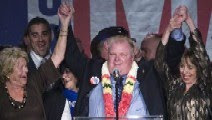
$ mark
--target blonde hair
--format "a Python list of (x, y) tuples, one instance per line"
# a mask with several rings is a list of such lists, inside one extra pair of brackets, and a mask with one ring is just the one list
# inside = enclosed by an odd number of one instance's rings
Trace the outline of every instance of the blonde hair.
[(1, 78), (2, 82), (5, 82), (5, 78), (9, 76), (7, 75), (10, 75), (13, 71), (14, 66), (17, 61), (18, 58), (24, 58), (28, 63), (28, 57), (26, 52), (20, 48), (14, 47), (10, 48), (4, 48), (0, 53), (0, 80)]
[(118, 35), (110, 38), (108, 38), (107, 42), (108, 40), (107, 45), (108, 43), (108, 49), (110, 49), (112, 44), (115, 43), (120, 43), (126, 41), (129, 45), (131, 49), (131, 51), (130, 51), (133, 57), (134, 55), (134, 53), (135, 45), (132, 39), (126, 36), (122, 35)]

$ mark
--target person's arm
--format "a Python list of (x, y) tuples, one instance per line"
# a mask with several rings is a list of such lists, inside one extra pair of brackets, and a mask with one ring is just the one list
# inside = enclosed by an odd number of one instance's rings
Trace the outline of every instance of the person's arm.
[(163, 34), (160, 42), (157, 49), (155, 60), (155, 67), (158, 72), (161, 75), (159, 76), (164, 76), (165, 70), (169, 69), (168, 68), (167, 64), (165, 62), (165, 52), (167, 43), (168, 43), (171, 32), (174, 28), (173, 29), (175, 19), (176, 17), (175, 18), (171, 18), (169, 24), (165, 30)]
[(198, 28), (196, 28), (194, 23), (191, 17), (188, 14), (188, 19), (187, 17), (186, 22), (190, 30), (190, 35), (189, 40), (190, 44), (190, 48), (195, 54), (195, 56), (197, 60), (199, 63), (199, 65), (197, 69), (199, 69), (199, 70), (201, 74), (201, 78), (199, 79), (204, 80), (201, 82), (204, 82), (206, 84), (212, 81), (209, 81), (211, 76), (210, 64), (210, 60), (206, 50), (205, 47), (204, 42), (203, 44), (201, 33)]
[(170, 38), (175, 40), (176, 41), (183, 41), (184, 37), (184, 32), (183, 34), (182, 28), (175, 28), (171, 33), (171, 34)]
[[(160, 41), (157, 49), (154, 63), (154, 66), (157, 71), (157, 72), (160, 77), (162, 81), (162, 83), (164, 87), (168, 92), (169, 88), (170, 87), (168, 87), (170, 83), (170, 81), (173, 81), (169, 79), (172, 77), (168, 77), (171, 75), (169, 71), (170, 71), (168, 66), (165, 60), (166, 51), (166, 47), (168, 46), (164, 45), (163, 45), (162, 41)], [(166, 37), (164, 38), (163, 36), (162, 39), (168, 38), (169, 33), (168, 32), (164, 32), (164, 35), (162, 35)]]
[[(154, 60), (154, 65), (156, 69), (161, 77), (164, 76), (162, 77), (167, 77), (165, 75), (166, 71), (170, 71), (168, 69), (168, 67), (165, 61), (165, 55), (166, 45), (163, 45), (163, 42), (161, 41), (158, 46), (156, 53), (155, 62)], [(163, 33), (166, 34), (170, 34), (168, 33)], [(165, 35), (165, 37), (167, 36), (169, 35)], [(165, 81), (164, 83), (166, 83)]]
[(197, 27), (196, 29), (196, 27), (193, 20), (192, 19), (188, 13), (188, 15), (186, 19), (186, 23), (188, 26), (190, 30), (190, 35), (189, 40), (191, 49), (194, 51), (195, 55), (198, 60), (198, 61), (202, 62), (204, 62), (200, 64), (200, 67), (204, 68), (208, 68), (210, 64), (210, 62), (209, 57), (205, 48), (205, 46), (203, 42), (201, 33)]
[(190, 13), (187, 13), (187, 17), (185, 21), (187, 24), (189, 28), (191, 33), (193, 33), (194, 32), (196, 28), (194, 23), (192, 19), (189, 14)]
[(180, 28), (174, 28), (171, 32), (166, 49), (166, 61), (170, 69), (171, 74), (175, 75), (179, 75), (179, 69), (178, 69), (180, 61), (185, 49), (185, 43), (186, 37), (183, 32), (181, 27), (183, 22), (186, 20), (187, 16), (187, 8), (182, 7), (184, 6), (180, 6), (175, 10), (174, 14), (175, 20), (172, 20), (176, 22), (174, 23), (178, 25), (176, 26)]
[(89, 58), (88, 58), (82, 53), (80, 51), (77, 44), (73, 33), (71, 28), (70, 26), (69, 30), (66, 51), (65, 53), (64, 64), (66, 67), (70, 68), (79, 80), (79, 82), (83, 79), (84, 71), (86, 67), (86, 65), (89, 60)]
[(74, 12), (74, 8), (69, 5), (62, 3), (59, 9), (58, 10), (58, 15), (61, 23), (61, 27), (57, 43), (53, 53), (51, 57), (52, 60), (56, 68), (58, 68), (60, 64), (64, 58), (66, 47), (68, 31), (68, 27), (70, 20), (71, 19)]
[[(69, 6), (62, 4), (58, 10), (58, 14), (60, 21), (62, 25), (60, 32), (60, 36), (59, 37), (55, 48), (53, 53), (51, 57), (46, 63), (42, 64), (38, 70), (34, 75), (32, 75), (33, 78), (36, 83), (37, 87), (41, 92), (42, 93), (45, 89), (48, 86), (52, 83), (57, 80), (61, 77), (57, 68), (58, 68), (62, 60), (63, 60), (66, 48), (67, 36), (67, 32), (69, 23), (73, 13), (74, 11), (72, 10), (74, 9)], [(66, 9), (65, 11), (63, 10)]]
[(166, 61), (170, 69), (171, 74), (176, 75), (180, 74), (179, 73), (178, 67), (185, 49), (185, 44), (186, 36), (184, 34), (182, 30), (182, 28), (178, 28), (174, 29), (171, 33), (171, 36), (169, 38), (166, 49)]
[(64, 63), (65, 66), (71, 69), (71, 70), (76, 76), (79, 80), (79, 83), (81, 83), (81, 81), (83, 78), (84, 73), (88, 60), (89, 62), (89, 58), (87, 58), (82, 52), (81, 53), (79, 49), (75, 38), (71, 27), (69, 27), (68, 39), (67, 40), (67, 45), (65, 54)]
[(176, 39), (182, 39), (182, 36), (179, 37), (181, 38), (177, 38), (174, 35), (170, 36), (172, 32), (176, 32), (173, 30), (178, 29), (180, 29), (182, 25), (182, 23), (185, 19), (186, 16), (185, 11), (179, 10), (181, 8), (180, 7), (176, 8), (176, 9), (174, 13), (174, 15), (170, 20), (169, 24), (165, 30), (165, 31), (162, 37), (162, 44), (165, 45), (168, 43), (170, 37), (174, 38), (175, 37)]
[[(168, 65), (166, 60), (165, 60), (167, 48), (167, 44), (170, 39), (171, 32), (175, 29), (178, 28), (182, 27), (181, 26), (181, 22), (179, 22), (179, 17), (176, 15), (174, 15), (173, 18), (170, 19), (170, 23), (169, 24), (165, 30), (162, 37), (161, 42), (159, 44), (156, 55), (155, 60), (155, 67), (158, 72), (160, 76), (164, 82), (166, 87), (164, 87), (168, 89), (173, 86), (173, 84), (179, 83), (175, 81), (171, 78), (174, 78), (172, 74), (170, 73), (170, 69)], [(170, 59), (172, 59), (171, 57)]]

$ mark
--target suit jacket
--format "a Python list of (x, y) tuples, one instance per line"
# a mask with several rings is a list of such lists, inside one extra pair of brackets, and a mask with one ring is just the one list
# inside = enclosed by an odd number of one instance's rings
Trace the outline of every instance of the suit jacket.
[[(138, 75), (137, 79), (140, 83), (140, 88), (141, 92), (143, 95), (145, 103), (146, 104), (149, 111), (150, 115), (162, 115), (164, 114), (165, 104), (162, 87), (160, 83), (158, 78), (154, 72), (155, 72), (152, 66), (154, 64), (151, 64), (146, 61), (145, 61), (141, 63), (140, 63), (137, 75)], [(94, 62), (89, 65), (90, 69), (88, 70), (90, 71), (85, 77), (86, 80), (83, 80), (81, 84), (82, 84), (81, 89), (80, 89), (78, 98), (75, 111), (75, 116), (88, 116), (89, 111), (89, 93), (96, 85), (91, 84), (89, 80), (92, 76), (96, 76), (99, 78), (101, 78), (101, 71), (102, 63), (100, 62)]]
[(50, 90), (45, 92), (43, 96), (43, 100), (44, 108), (46, 115), (47, 120), (60, 120), (62, 116), (62, 114), (64, 110), (66, 100), (64, 96), (63, 95), (63, 85), (61, 81), (62, 80), (58, 80), (55, 84), (55, 86)]
[[(75, 108), (75, 115), (73, 116), (88, 116), (89, 111), (89, 98), (88, 100), (89, 92), (97, 85), (90, 84), (90, 81), (89, 81), (92, 76), (96, 76), (101, 79), (101, 68), (104, 61), (103, 59), (95, 58), (90, 59), (86, 58), (83, 54), (80, 53), (73, 35), (73, 33), (70, 29), (68, 38), (66, 51), (65, 56), (65, 64), (74, 72), (79, 79), (80, 89), (79, 89), (77, 102)], [(165, 117), (166, 109), (166, 104), (165, 97), (163, 91), (163, 85), (154, 68), (153, 62), (151, 61), (145, 61), (143, 60), (139, 62), (139, 69), (137, 74), (138, 76), (137, 80), (140, 82), (140, 89), (143, 95), (145, 103), (146, 104), (149, 111), (150, 115), (164, 115)]]
[(29, 53), (28, 55), (29, 60), (28, 65), (28, 69), (30, 72), (36, 70), (37, 70), (36, 66), (33, 60), (32, 59), (31, 55)]
[[(77, 102), (75, 108), (75, 115), (73, 116), (88, 116), (88, 103), (89, 103), (88, 99), (88, 95), (91, 90), (96, 86), (91, 84), (90, 85), (89, 79), (93, 76), (97, 76), (101, 79), (101, 68), (104, 61), (103, 59), (95, 58), (91, 59), (87, 59), (86, 57), (81, 54), (77, 46), (75, 39), (74, 39), (72, 31), (68, 31), (71, 32), (71, 36), (68, 37), (67, 46), (65, 57), (65, 64), (78, 76), (80, 81), (79, 80), (80, 87)], [(164, 96), (162, 94), (162, 89), (157, 79), (159, 77), (153, 76), (154, 72), (153, 65), (145, 61), (140, 63), (138, 73), (138, 81), (141, 83), (140, 86), (141, 91), (144, 97), (145, 102), (149, 111), (150, 115), (153, 115), (164, 114), (165, 104)]]
[(51, 59), (49, 59), (45, 64), (41, 65), (41, 66), (39, 69), (29, 76), (28, 77), (27, 85), (26, 86), (27, 94), (27, 98), (25, 106), (20, 110), (17, 111), (17, 110), (12, 107), (8, 99), (8, 96), (6, 92), (4, 87), (5, 87), (1, 82), (0, 85), (0, 105), (1, 103), (0, 112), (0, 119), (3, 120), (7, 119), (8, 120), (22, 120), (36, 119), (40, 120), (42, 119), (46, 120), (46, 117), (43, 105), (42, 94), (47, 86), (51, 83), (59, 79), (60, 75), (58, 69), (56, 68), (55, 67)]

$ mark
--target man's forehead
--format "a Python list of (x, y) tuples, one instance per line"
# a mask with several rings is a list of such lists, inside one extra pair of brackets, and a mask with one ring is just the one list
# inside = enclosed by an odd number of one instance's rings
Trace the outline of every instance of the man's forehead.
[(114, 54), (114, 52), (121, 53), (129, 53), (131, 49), (129, 45), (128, 44), (118, 43), (119, 44), (114, 44), (109, 48), (109, 52), (113, 52)]
[(126, 41), (115, 41), (111, 43), (111, 48), (125, 48), (129, 46), (130, 47), (129, 43)]
[(155, 40), (158, 38), (150, 38), (143, 40), (141, 44), (142, 47), (149, 47), (149, 44), (151, 47), (151, 45), (159, 43), (159, 40)]
[(40, 31), (41, 30), (43, 32), (48, 31), (48, 29), (47, 25), (41, 23), (39, 24), (35, 24), (30, 27), (30, 31)]

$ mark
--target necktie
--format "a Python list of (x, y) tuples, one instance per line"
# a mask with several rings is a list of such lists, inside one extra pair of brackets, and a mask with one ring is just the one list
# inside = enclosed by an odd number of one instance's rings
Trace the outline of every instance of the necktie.
[[(121, 76), (120, 79), (118, 82), (119, 82), (118, 85), (118, 104), (121, 100), (123, 88), (123, 81), (122, 83), (123, 79)], [(114, 106), (116, 111), (116, 105), (114, 101)]]
[(122, 84), (123, 78), (120, 78), (119, 84), (118, 87), (118, 102), (122, 101), (121, 100), (123, 88), (123, 82)]
[(47, 58), (43, 58), (41, 61), (41, 64), (44, 64), (47, 60)]

